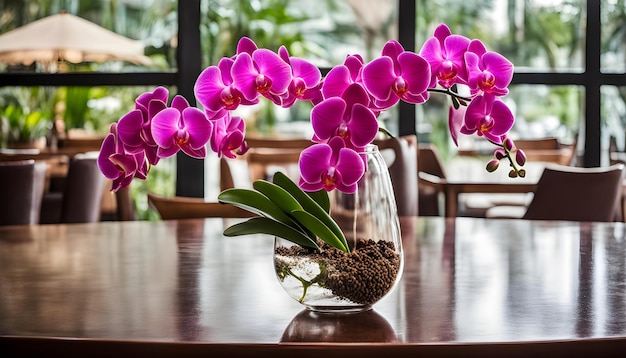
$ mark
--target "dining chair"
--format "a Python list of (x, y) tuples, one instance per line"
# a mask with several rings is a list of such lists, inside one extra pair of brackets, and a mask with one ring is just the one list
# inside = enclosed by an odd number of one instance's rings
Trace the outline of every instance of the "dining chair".
[(45, 193), (43, 198), (40, 223), (44, 224), (55, 223), (83, 223), (100, 221), (101, 217), (101, 204), (103, 193), (105, 189), (106, 179), (101, 173), (97, 165), (97, 152), (88, 152), (74, 155), (70, 161), (66, 180), (62, 191)]
[(433, 144), (420, 144), (418, 147), (418, 158), (417, 160), (418, 172), (425, 173), (429, 175), (419, 175), (418, 180), (418, 214), (424, 216), (440, 216), (440, 197), (442, 193), (445, 197), (445, 181), (446, 175), (443, 162), (437, 149)]
[[(447, 173), (437, 147), (432, 144), (420, 144), (418, 148), (418, 159), (419, 215), (424, 216), (439, 216), (444, 214), (441, 209), (442, 203), (448, 202), (447, 197), (449, 189), (447, 179)], [(485, 217), (488, 209), (495, 205), (496, 202), (500, 202), (504, 200), (508, 202), (513, 200), (513, 198), (517, 198), (518, 194), (504, 193), (486, 189), (481, 186), (472, 187), (467, 185), (466, 192), (458, 194), (459, 204), (459, 208), (458, 216), (481, 217)]]
[(252, 182), (258, 179), (266, 179), (270, 180), (275, 172), (282, 171), (295, 181), (299, 178), (299, 172), (298, 163), (301, 151), (314, 144), (310, 139), (302, 138), (266, 138), (250, 136), (245, 139), (249, 149), (244, 156), (247, 162), (250, 181)]
[(621, 198), (624, 175), (624, 164), (617, 164), (606, 167), (592, 168), (585, 168), (557, 165), (546, 166), (538, 182), (532, 199), (526, 208), (503, 206), (496, 206), (488, 210), (487, 217), (494, 218), (505, 218), (518, 217), (523, 219), (536, 220), (596, 221), (605, 222), (610, 222), (616, 219), (620, 210), (619, 202)]
[(26, 225), (37, 224), (39, 220), (42, 197), (44, 191), (47, 166), (45, 162), (41, 162), (30, 159), (31, 160), (24, 160), (0, 162), (0, 225)]
[(208, 202), (201, 198), (182, 197), (180, 196), (168, 197), (149, 192), (147, 195), (149, 205), (156, 210), (162, 220), (184, 219), (197, 218), (221, 217), (230, 218), (245, 218), (254, 216), (254, 214), (236, 207), (229, 204), (222, 204), (218, 202)]
[(551, 137), (532, 139), (521, 139), (515, 140), (515, 146), (525, 151), (527, 161), (538, 161), (563, 165), (573, 165), (577, 150), (577, 135), (575, 135), (573, 144), (563, 144), (557, 137)]

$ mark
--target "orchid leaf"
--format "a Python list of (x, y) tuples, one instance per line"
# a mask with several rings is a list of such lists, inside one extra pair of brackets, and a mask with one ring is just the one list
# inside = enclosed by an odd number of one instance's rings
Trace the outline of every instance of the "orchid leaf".
[(233, 225), (224, 230), (224, 236), (236, 236), (252, 234), (267, 234), (277, 236), (303, 246), (312, 248), (319, 249), (318, 245), (305, 234), (287, 225), (267, 217), (254, 217), (246, 221)]
[(218, 196), (218, 202), (231, 204), (245, 210), (265, 216), (273, 218), (287, 225), (292, 226), (296, 225), (291, 218), (282, 209), (266, 196), (259, 192), (250, 189), (233, 188), (222, 191)]
[(349, 252), (348, 248), (336, 234), (327, 226), (319, 219), (313, 215), (305, 211), (299, 211), (297, 210), (290, 213), (295, 217), (297, 221), (303, 225), (312, 232), (319, 238), (328, 244), (336, 248), (345, 252)]
[[(305, 192), (301, 189), (285, 174), (282, 172), (276, 172), (273, 177), (273, 182), (287, 191), (300, 203), (305, 210), (312, 212), (311, 210), (313, 205), (318, 206), (327, 213), (330, 211), (330, 202), (328, 194), (324, 189), (312, 192)], [(314, 207), (313, 210), (317, 210)]]
[[(305, 211), (311, 214), (318, 219), (333, 232), (334, 236), (338, 238), (342, 243), (344, 247), (348, 247), (344, 234), (340, 228), (329, 214), (330, 207), (330, 203), (327, 192), (322, 189), (321, 191), (315, 192), (316, 197), (314, 198), (310, 196), (297, 186), (291, 179), (281, 172), (274, 173), (274, 182), (287, 191), (299, 202), (303, 209)], [(327, 207), (322, 207), (319, 203), (322, 202)], [(320, 196), (320, 202), (316, 200)]]
[(264, 180), (256, 180), (253, 184), (253, 188), (263, 194), (267, 197), (285, 212), (290, 213), (296, 210), (303, 210), (302, 206), (288, 191), (281, 187), (271, 182)]
[(319, 204), (326, 213), (330, 213), (330, 202), (328, 192), (324, 189), (319, 189), (321, 190), (310, 192), (306, 192), (306, 194), (310, 197), (318, 204)]

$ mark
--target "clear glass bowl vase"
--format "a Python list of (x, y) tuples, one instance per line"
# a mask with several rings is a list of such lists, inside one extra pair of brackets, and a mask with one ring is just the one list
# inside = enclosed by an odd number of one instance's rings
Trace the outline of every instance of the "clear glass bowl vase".
[(301, 247), (281, 238), (275, 238), (274, 263), (277, 276), (281, 285), (290, 296), (312, 310), (327, 312), (354, 312), (366, 310), (392, 290), (399, 281), (403, 267), (403, 255), (400, 228), (392, 184), (387, 167), (376, 145), (369, 145), (362, 154), (366, 158), (367, 164), (365, 173), (358, 183), (357, 193), (347, 194), (336, 191), (331, 192), (331, 215), (343, 230), (350, 247), (350, 252), (346, 253), (329, 246), (320, 241), (320, 251)]

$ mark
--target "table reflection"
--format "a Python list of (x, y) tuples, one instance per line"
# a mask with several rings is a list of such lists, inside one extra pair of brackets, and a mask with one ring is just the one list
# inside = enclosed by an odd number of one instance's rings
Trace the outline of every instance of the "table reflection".
[(306, 309), (298, 314), (289, 324), (285, 330), (280, 342), (342, 342), (346, 343), (355, 342), (384, 342), (391, 343), (399, 341), (393, 328), (387, 320), (373, 309), (362, 312), (352, 313), (329, 313), (317, 312)]

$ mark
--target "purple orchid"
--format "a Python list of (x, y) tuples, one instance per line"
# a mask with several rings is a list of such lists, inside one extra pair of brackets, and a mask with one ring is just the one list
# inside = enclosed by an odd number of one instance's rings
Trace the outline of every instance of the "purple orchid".
[(245, 123), (241, 117), (231, 116), (230, 112), (227, 112), (224, 116), (215, 120), (214, 125), (213, 133), (210, 140), (211, 149), (221, 157), (223, 155), (229, 158), (236, 158), (237, 155), (243, 155), (248, 149), (247, 145), (244, 139), (245, 127)]
[(292, 79), (291, 70), (290, 66), (275, 53), (266, 49), (257, 49), (251, 55), (246, 52), (239, 53), (234, 62), (231, 70), (233, 79), (237, 87), (246, 99), (250, 101), (256, 100), (260, 94), (269, 99), (276, 104), (281, 105), (280, 96), (285, 93)]
[(286, 47), (281, 46), (278, 53), (281, 59), (287, 63), (291, 67), (292, 73), (292, 78), (287, 90), (282, 98), (281, 107), (290, 107), (294, 104), (296, 100), (310, 100), (318, 103), (322, 100), (321, 93), (321, 73), (318, 67), (306, 60), (296, 57), (291, 57)]
[(299, 185), (303, 190), (310, 191), (314, 191), (322, 189), (329, 191), (336, 189), (346, 193), (356, 193), (357, 183), (362, 176), (365, 169), (363, 161), (359, 154), (355, 151), (344, 146), (344, 141), (335, 136), (328, 144), (315, 144), (303, 150), (300, 157), (300, 168), (301, 176)]
[(222, 117), (226, 111), (235, 110), (241, 105), (250, 105), (258, 103), (258, 99), (247, 99), (235, 84), (231, 72), (232, 68), (234, 64), (234, 60), (229, 58), (223, 58), (217, 66), (209, 66), (199, 75), (194, 86), (194, 93), (198, 102), (203, 105), (211, 118), (216, 117)]
[(456, 109), (451, 105), (449, 109), (448, 122), (448, 126), (451, 137), (455, 145), (458, 146), (458, 136), (464, 123), (464, 119), (466, 112), (467, 107), (460, 107)]
[[(457, 146), (459, 134), (476, 134), (496, 145), (495, 160), (508, 159), (516, 174), (523, 175), (524, 171), (515, 166), (525, 164), (526, 158), (507, 135), (514, 122), (513, 113), (499, 97), (506, 95), (513, 75), (513, 64), (498, 53), (488, 51), (482, 42), (453, 34), (444, 23), (435, 28), (433, 37), (425, 42), (419, 53), (406, 51), (398, 41), (388, 41), (382, 49), (381, 56), (367, 63), (357, 54), (347, 56), (343, 64), (333, 67), (323, 79), (317, 67), (307, 60), (291, 56), (284, 45), (276, 52), (258, 47), (252, 39), (243, 37), (238, 41), (236, 55), (222, 58), (216, 66), (209, 66), (199, 75), (194, 86), (194, 94), (202, 109), (191, 107), (183, 97), (176, 96), (168, 109), (168, 91), (163, 86), (137, 97), (134, 110), (121, 117), (103, 144), (100, 161), (102, 171), (115, 182), (115, 189), (129, 184), (133, 177), (145, 178), (150, 164), (155, 166), (161, 157), (168, 157), (180, 151), (197, 158), (206, 156), (206, 142), (214, 153), (231, 158), (244, 154), (248, 149), (245, 139), (245, 123), (243, 119), (230, 113), (241, 106), (254, 105), (263, 97), (282, 107), (291, 107), (296, 101), (310, 101), (313, 105), (311, 120), (314, 145), (302, 152), (300, 159), (301, 178), (300, 184), (305, 190), (334, 189), (353, 193), (357, 182), (366, 169), (363, 158), (357, 153), (373, 141), (379, 131), (378, 118), (381, 112), (401, 101), (418, 104), (428, 101), (431, 92), (440, 92), (450, 96), (452, 100), (448, 121), (451, 138)], [(470, 97), (462, 97), (455, 86), (468, 88)], [(498, 166), (492, 163), (488, 167), (495, 170)]]
[(486, 93), (498, 96), (504, 96), (508, 94), (507, 88), (511, 81), (513, 76), (513, 65), (510, 61), (500, 54), (487, 51), (483, 43), (478, 40), (472, 40), (468, 47), (468, 52), (465, 53), (465, 58), (469, 71), (469, 79), (468, 84), (473, 95), (481, 93)]
[(468, 72), (465, 63), (464, 57), (470, 42), (468, 38), (458, 35), (452, 35), (450, 30), (445, 24), (441, 24), (435, 30), (434, 37), (426, 41), (419, 54), (423, 57), (430, 63), (431, 69), (431, 79), (429, 88), (433, 88), (438, 84), (445, 88), (449, 88), (456, 84), (466, 84), (468, 80)]
[(112, 186), (112, 191), (118, 191), (121, 187), (125, 187), (129, 185), (135, 177), (142, 179), (146, 178), (148, 171), (148, 166), (145, 159), (144, 153), (138, 153), (132, 154), (124, 151), (124, 147), (119, 139), (117, 131), (117, 124), (113, 123), (110, 127), (110, 132), (104, 139), (98, 156), (97, 163), (101, 172), (107, 178), (113, 181)]
[(210, 138), (213, 130), (213, 125), (207, 118), (204, 112), (194, 107), (190, 107), (188, 102), (181, 96), (178, 95), (173, 99), (171, 108), (165, 109), (156, 114), (152, 120), (152, 131), (155, 141), (158, 145), (158, 156), (162, 158), (170, 157), (175, 154), (180, 150), (192, 157), (198, 158), (202, 158), (206, 156), (206, 145)]
[(492, 96), (480, 96), (475, 98), (468, 106), (466, 111), (464, 123), (460, 131), (464, 134), (470, 135), (475, 133), (479, 136), (484, 136), (491, 141), (498, 144), (503, 143), (502, 136), (506, 134), (511, 129), (514, 122), (514, 117), (512, 113), (505, 103), (498, 99)]
[(316, 137), (320, 141), (328, 141), (331, 137), (338, 136), (342, 138), (347, 146), (351, 148), (362, 147), (370, 143), (375, 137), (378, 131), (378, 122), (374, 113), (368, 108), (369, 104), (369, 96), (363, 87), (355, 83), (349, 86), (343, 93), (343, 97), (332, 97), (325, 100), (314, 107), (311, 113), (311, 121)]
[(390, 41), (385, 45), (382, 56), (365, 65), (362, 72), (363, 84), (375, 99), (376, 106), (383, 109), (389, 108), (394, 105), (401, 99), (409, 103), (417, 104), (425, 102), (428, 98), (428, 89), (430, 82), (430, 65), (424, 58), (414, 53), (405, 51), (403, 47), (396, 41)]
[(338, 97), (342, 96), (343, 92), (352, 84), (356, 83), (361, 84), (362, 82), (361, 75), (361, 71), (364, 64), (362, 57), (358, 55), (350, 55), (345, 59), (344, 64), (333, 67), (328, 73), (323, 81), (322, 92), (324, 98)]
[(125, 151), (136, 154), (144, 152), (150, 165), (156, 165), (159, 160), (157, 153), (158, 149), (153, 137), (150, 129), (152, 118), (159, 112), (167, 107), (168, 93), (167, 89), (158, 86), (153, 92), (145, 92), (136, 99), (135, 104), (136, 109), (123, 116), (118, 122), (117, 131), (121, 141), (124, 145)]

